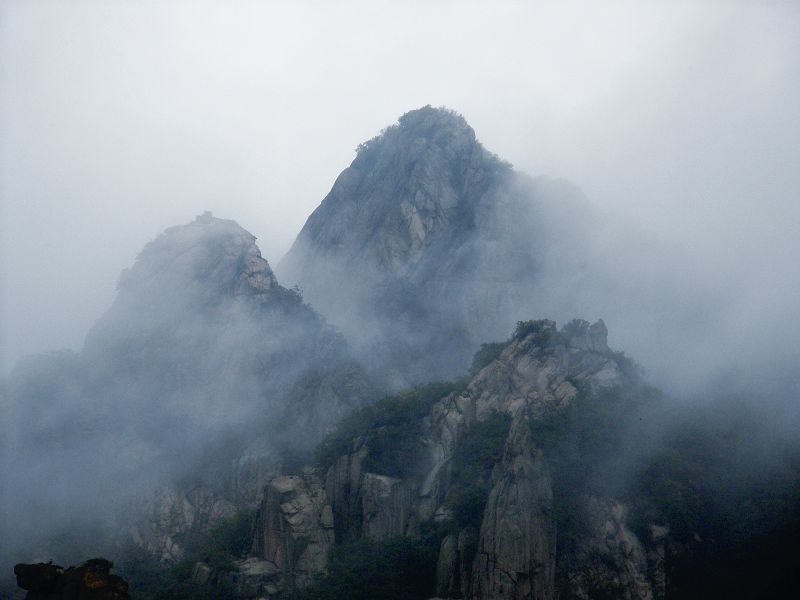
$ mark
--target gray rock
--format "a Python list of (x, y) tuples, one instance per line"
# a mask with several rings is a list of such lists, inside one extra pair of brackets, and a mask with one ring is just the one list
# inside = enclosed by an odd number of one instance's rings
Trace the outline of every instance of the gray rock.
[(256, 555), (274, 565), (283, 575), (286, 589), (290, 590), (303, 588), (309, 584), (313, 575), (323, 571), (335, 539), (332, 514), (321, 479), (313, 470), (306, 470), (303, 474), (282, 476), (272, 480), (267, 488), (265, 497), (258, 512), (253, 550)]
[(527, 422), (518, 418), (513, 424), (503, 459), (501, 473), (490, 494), (481, 527), (478, 551), (473, 568), (473, 595), (479, 598), (551, 600), (555, 596), (556, 525), (552, 515), (553, 503), (550, 475), (542, 453), (535, 448)]
[(521, 239), (530, 247), (536, 234), (526, 229), (523, 205), (532, 192), (508, 165), (489, 152), (476, 139), (475, 132), (459, 114), (427, 106), (401, 116), (397, 124), (360, 147), (354, 162), (338, 177), (329, 194), (309, 218), (293, 246), (277, 268), (282, 280), (300, 283), (308, 299), (352, 339), (364, 360), (397, 380), (398, 385), (447, 378), (462, 373), (481, 341), (504, 337), (514, 324), (514, 305), (527, 294), (527, 274), (536, 272), (533, 252), (508, 242)]
[[(294, 497), (306, 484), (307, 475), (273, 480), (258, 521), (257, 534), (273, 552), (260, 555), (279, 564), (286, 564), (284, 547), (290, 546), (300, 530), (305, 537), (322, 535), (333, 526), (339, 541), (369, 539), (380, 542), (398, 536), (417, 537), (426, 523), (449, 527), (439, 547), (436, 576), (438, 596), (449, 598), (528, 598), (555, 600), (558, 591), (570, 592), (568, 597), (589, 598), (597, 591), (632, 600), (661, 599), (665, 585), (664, 546), (667, 530), (651, 527), (651, 539), (640, 541), (626, 524), (624, 507), (612, 498), (593, 498), (583, 510), (591, 526), (577, 544), (582, 550), (565, 557), (569, 570), (559, 573), (571, 582), (568, 591), (556, 587), (559, 546), (551, 477), (542, 441), (535, 437), (532, 423), (572, 409), (581, 389), (585, 394), (630, 381), (621, 357), (607, 350), (604, 325), (577, 321), (559, 331), (552, 320), (535, 323), (505, 347), (497, 358), (476, 373), (462, 391), (451, 393), (435, 402), (418, 424), (419, 443), (424, 450), (406, 480), (364, 470), (370, 450), (365, 437), (352, 438), (348, 451), (335, 460), (326, 473), (324, 494), (312, 502), (308, 500), (287, 502), (281, 494)], [(453, 512), (447, 501), (454, 456), (466, 431), (495, 412), (506, 413), (512, 418), (501, 461), (492, 468), (491, 487), (480, 524), (453, 530)], [(294, 517), (298, 506), (305, 506), (312, 518)], [(317, 573), (324, 571), (325, 557), (318, 555)]]
[(276, 593), (269, 590), (278, 590), (282, 585), (281, 579), (283, 575), (280, 569), (272, 562), (253, 557), (249, 557), (235, 562), (232, 569), (220, 574), (220, 579), (226, 582), (231, 587), (238, 598), (251, 599), (270, 595)]
[(360, 484), (361, 503), (363, 512), (362, 517), (362, 533), (363, 537), (379, 541), (405, 535), (408, 531), (413, 509), (413, 491), (402, 480), (372, 473), (365, 473)]
[(180, 541), (190, 533), (200, 533), (208, 530), (210, 526), (224, 518), (232, 516), (236, 510), (233, 504), (217, 495), (213, 490), (199, 485), (187, 489), (177, 486), (159, 488), (144, 505), (139, 507), (134, 514), (139, 517), (132, 522), (131, 533), (134, 541), (160, 561), (166, 563), (181, 560), (185, 550)]

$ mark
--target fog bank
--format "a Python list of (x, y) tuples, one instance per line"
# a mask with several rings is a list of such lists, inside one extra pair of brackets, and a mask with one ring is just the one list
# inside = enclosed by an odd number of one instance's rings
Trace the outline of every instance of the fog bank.
[[(760, 354), (777, 339), (791, 339), (800, 283), (797, 272), (800, 174), (794, 166), (800, 132), (798, 7), (790, 3), (609, 3), (596, 7), (580, 3), (402, 3), (236, 3), (71, 3), (11, 1), (2, 6), (0, 179), (2, 183), (2, 358), (5, 372), (23, 355), (61, 347), (79, 348), (90, 325), (112, 301), (117, 276), (142, 246), (164, 228), (209, 209), (240, 222), (257, 236), (264, 255), (273, 263), (283, 255), (306, 218), (352, 158), (354, 147), (410, 109), (424, 104), (447, 105), (463, 113), (486, 146), (528, 174), (568, 178), (602, 210), (616, 211), (654, 237), (678, 246), (716, 289), (725, 289), (725, 303), (701, 310), (713, 321), (721, 312), (729, 325), (715, 352)], [(613, 344), (626, 345), (613, 337), (626, 324), (609, 322)], [(619, 268), (645, 269), (631, 257)]]

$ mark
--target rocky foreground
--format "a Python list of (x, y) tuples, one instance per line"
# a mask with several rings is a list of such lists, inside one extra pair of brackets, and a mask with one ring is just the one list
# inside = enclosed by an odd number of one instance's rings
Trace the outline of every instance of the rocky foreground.
[[(277, 598), (283, 593), (307, 590), (312, 596), (325, 586), (324, 574), (336, 547), (368, 542), (377, 548), (403, 537), (434, 549), (428, 593), (444, 598), (505, 598), (608, 597), (646, 599), (664, 597), (664, 554), (668, 528), (652, 522), (634, 531), (629, 505), (588, 485), (590, 474), (569, 471), (600, 464), (606, 448), (586, 446), (568, 469), (560, 462), (557, 437), (570, 427), (570, 415), (589, 404), (605, 402), (609, 405), (592, 410), (596, 415), (621, 409), (621, 402), (637, 403), (636, 391), (646, 394), (628, 360), (607, 348), (605, 324), (576, 321), (558, 331), (552, 321), (522, 323), (511, 341), (488, 350), (468, 380), (454, 385), (452, 391), (436, 386), (388, 400), (352, 415), (319, 449), (316, 464), (270, 481), (256, 517), (249, 557), (236, 562), (236, 568), (213, 570), (201, 562), (195, 565), (195, 578), (230, 582), (240, 598)], [(566, 483), (570, 485), (569, 497), (560, 497)], [(568, 503), (570, 515), (560, 514)]]

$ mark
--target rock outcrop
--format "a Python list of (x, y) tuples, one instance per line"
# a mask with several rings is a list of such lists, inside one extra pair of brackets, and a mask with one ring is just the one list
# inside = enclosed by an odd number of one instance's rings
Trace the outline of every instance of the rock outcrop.
[(321, 478), (309, 468), (300, 475), (289, 475), (276, 478), (268, 486), (258, 514), (253, 549), (254, 554), (274, 565), (283, 576), (284, 588), (290, 590), (307, 586), (313, 575), (324, 570), (329, 552), (335, 542), (333, 512), (325, 493)]
[(235, 561), (224, 569), (213, 569), (208, 564), (201, 562), (195, 564), (192, 573), (192, 581), (203, 590), (213, 587), (221, 587), (228, 590), (235, 598), (260, 598), (274, 596), (287, 586), (283, 572), (272, 562), (253, 557), (248, 557)]
[(547, 600), (555, 597), (556, 534), (550, 473), (541, 451), (537, 449), (525, 420), (519, 418), (512, 425), (498, 477), (489, 496), (481, 525), (477, 551), (474, 561), (472, 594), (480, 598), (529, 598), (533, 600)]
[(407, 534), (412, 521), (415, 490), (403, 480), (385, 475), (363, 471), (363, 460), (370, 449), (361, 444), (356, 450), (338, 458), (335, 464), (328, 470), (326, 480), (326, 493), (337, 516), (336, 528), (341, 541), (365, 538), (380, 541)]
[(130, 524), (131, 532), (134, 542), (153, 556), (166, 563), (178, 561), (183, 556), (184, 544), (181, 538), (192, 532), (205, 529), (211, 524), (232, 516), (236, 510), (236, 506), (213, 490), (202, 486), (187, 488), (165, 485), (155, 491), (146, 506)]
[[(349, 450), (332, 459), (327, 469), (324, 497), (305, 504), (313, 515), (330, 506), (337, 544), (365, 540), (388, 542), (398, 537), (424, 538), (437, 543), (436, 594), (443, 598), (536, 599), (614, 597), (647, 600), (663, 597), (664, 530), (653, 524), (649, 537), (640, 540), (627, 523), (625, 504), (571, 480), (570, 498), (560, 497), (562, 479), (575, 476), (579, 462), (565, 467), (558, 439), (569, 439), (575, 412), (589, 410), (608, 396), (636, 395), (638, 377), (629, 360), (607, 348), (605, 324), (573, 321), (559, 331), (551, 320), (520, 323), (513, 338), (488, 359), (462, 387), (432, 402), (418, 423), (408, 423), (404, 439), (392, 438), (399, 448), (386, 447), (381, 441), (391, 423), (353, 434), (338, 443)], [(257, 539), (276, 539), (261, 546), (260, 557), (269, 559), (263, 548), (279, 548), (285, 536), (287, 522), (286, 505), (275, 500), (261, 505)], [(405, 453), (402, 473), (373, 471), (375, 464), (395, 464), (374, 452)], [(284, 476), (274, 481), (270, 488), (288, 486)], [(566, 535), (571, 542), (561, 547), (558, 535)], [(573, 511), (568, 519), (560, 515), (566, 508)], [(571, 446), (571, 453), (588, 451)], [(316, 563), (320, 573), (325, 563)]]

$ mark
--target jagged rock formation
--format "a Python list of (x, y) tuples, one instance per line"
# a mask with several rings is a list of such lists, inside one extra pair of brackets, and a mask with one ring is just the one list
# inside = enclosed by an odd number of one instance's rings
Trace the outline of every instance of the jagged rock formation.
[[(626, 358), (608, 349), (606, 324), (574, 321), (559, 331), (551, 321), (521, 323), (510, 342), (482, 346), (469, 379), (432, 396), (430, 391), (381, 404), (359, 429), (350, 419), (317, 467), (285, 475), (330, 427), (368, 399), (372, 387), (354, 355), (391, 387), (462, 374), (479, 343), (501, 336), (526, 315), (606, 311), (610, 302), (640, 312), (627, 326), (644, 345), (689, 349), (685, 325), (699, 318), (692, 306), (674, 309), (685, 326), (652, 334), (653, 299), (668, 305), (685, 289), (652, 268), (636, 243), (601, 254), (609, 232), (568, 185), (523, 177), (483, 148), (463, 118), (448, 110), (423, 107), (357, 149), (359, 154), (309, 220), (280, 267), (281, 281), (301, 284), (308, 299), (347, 334), (348, 342), (293, 291), (281, 286), (250, 235), (235, 223), (204, 214), (188, 225), (172, 228), (144, 248), (135, 265), (121, 276), (117, 301), (89, 334), (84, 350), (36, 357), (0, 386), (8, 421), (3, 456), (14, 468), (2, 484), (12, 498), (0, 538), (30, 541), (13, 559), (68, 558), (117, 546), (122, 531), (161, 563), (194, 563), (192, 579), (199, 586), (222, 586), (239, 598), (276, 598), (309, 585), (328, 565), (329, 551), (366, 541), (369, 552), (402, 538), (436, 554), (431, 592), (443, 598), (664, 598), (669, 586), (667, 561), (682, 563), (671, 589), (692, 597), (708, 597), (706, 590), (737, 590), (742, 579), (728, 576), (753, 555), (753, 532), (779, 544), (756, 565), (765, 573), (796, 571), (796, 522), (782, 514), (799, 497), (797, 467), (728, 479), (727, 443), (677, 439), (642, 478), (650, 505), (643, 509), (606, 479), (623, 431), (615, 424), (645, 391)], [(186, 550), (209, 537), (209, 525), (241, 517), (243, 506), (258, 510), (250, 557), (238, 550), (199, 558)], [(619, 291), (605, 267), (628, 251), (647, 269), (640, 283)], [(750, 492), (779, 491), (753, 525), (730, 515), (751, 514)], [(695, 576), (709, 565), (716, 571), (699, 593)], [(751, 598), (762, 592), (758, 580), (740, 594)], [(697, 486), (698, 473), (723, 484)], [(772, 449), (773, 458), (796, 446), (785, 443)], [(699, 535), (707, 511), (712, 535)], [(52, 543), (61, 533), (69, 548)], [(727, 431), (753, 431), (737, 423)], [(636, 328), (650, 322), (650, 336)]]
[(236, 505), (213, 489), (203, 486), (197, 486), (186, 488), (175, 485), (165, 485), (156, 490), (145, 506), (145, 510), (139, 509), (139, 513), (128, 525), (135, 543), (163, 562), (175, 562), (183, 556), (184, 544), (181, 537), (198, 529), (205, 529), (207, 525), (232, 516), (236, 513)]
[(259, 518), (256, 522), (256, 535), (253, 546), (254, 553), (272, 563), (284, 575), (284, 586), (290, 590), (305, 587), (310, 583), (313, 575), (322, 571), (327, 561), (328, 554), (334, 544), (333, 517), (332, 509), (326, 498), (322, 482), (313, 470), (307, 470), (300, 475), (279, 477), (273, 480), (268, 486), (258, 514)]
[(480, 598), (522, 598), (545, 599), (555, 597), (556, 522), (552, 517), (553, 501), (549, 470), (541, 451), (537, 449), (526, 422), (517, 419), (512, 425), (501, 465), (501, 473), (488, 498), (481, 525), (477, 552), (473, 564), (472, 594)]
[(276, 594), (285, 587), (284, 579), (279, 569), (271, 562), (251, 557), (232, 562), (232, 568), (221, 571), (216, 571), (203, 562), (195, 564), (192, 574), (192, 581), (202, 588), (223, 585), (230, 589), (235, 596), (243, 598), (251, 598), (268, 597)]
[[(342, 416), (366, 400), (373, 389), (342, 337), (306, 304), (297, 292), (282, 287), (256, 246), (254, 237), (234, 222), (205, 214), (188, 224), (168, 229), (144, 248), (133, 266), (122, 274), (115, 303), (90, 331), (82, 352), (40, 357), (17, 371), (8, 384), (8, 406), (13, 407), (11, 458), (18, 462), (18, 480), (9, 482), (19, 500), (9, 522), (34, 540), (38, 535), (32, 517), (42, 522), (43, 535), (60, 530), (75, 511), (90, 515), (94, 521), (110, 519), (114, 511), (123, 515), (119, 530), (130, 530), (138, 543), (166, 562), (181, 557), (188, 540), (215, 521), (244, 506), (257, 507), (266, 483), (280, 471), (287, 445), (297, 454), (309, 449)], [(72, 473), (60, 492), (58, 507), (48, 500), (47, 483), (61, 473)]]
[[(324, 497), (311, 498), (292, 510), (294, 514), (318, 514), (321, 507), (330, 507), (337, 543), (366, 539), (383, 543), (399, 536), (418, 538), (431, 535), (438, 548), (436, 594), (443, 598), (530, 598), (535, 599), (613, 597), (647, 600), (663, 597), (664, 530), (653, 527), (654, 535), (640, 540), (626, 523), (624, 504), (615, 498), (600, 496), (570, 482), (578, 519), (586, 525), (575, 529), (557, 516), (562, 504), (560, 481), (577, 469), (563, 469), (553, 440), (569, 429), (569, 416), (587, 403), (603, 403), (605, 395), (638, 389), (638, 378), (629, 361), (607, 347), (605, 324), (574, 321), (559, 331), (551, 321), (521, 323), (513, 339), (496, 350), (464, 386), (431, 403), (419, 421), (407, 424), (403, 439), (392, 437), (391, 429), (403, 424), (365, 425), (358, 434), (348, 425), (350, 438), (339, 440), (334, 447), (349, 449), (328, 460)], [(256, 540), (290, 530), (290, 518), (283, 505), (275, 501), (261, 505)], [(278, 543), (256, 545), (259, 557), (270, 561)], [(305, 538), (322, 534), (319, 525), (316, 533), (303, 529)], [(386, 453), (397, 455), (399, 460), (386, 462)], [(272, 486), (286, 487), (283, 477)], [(500, 453), (490, 461), (491, 451)]]
[(537, 248), (549, 234), (542, 226), (545, 217), (532, 218), (531, 201), (543, 199), (574, 200), (576, 193), (565, 186), (535, 182), (515, 174), (511, 167), (486, 150), (463, 118), (450, 110), (427, 107), (404, 114), (397, 124), (361, 146), (353, 163), (339, 176), (329, 194), (309, 218), (290, 251), (278, 267), (283, 280), (299, 283), (310, 302), (344, 331), (370, 362), (402, 384), (446, 378), (462, 373), (480, 343), (504, 335), (518, 318), (530, 313), (530, 291), (539, 258)]

